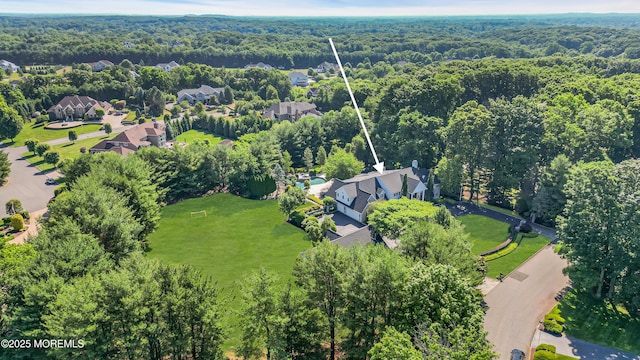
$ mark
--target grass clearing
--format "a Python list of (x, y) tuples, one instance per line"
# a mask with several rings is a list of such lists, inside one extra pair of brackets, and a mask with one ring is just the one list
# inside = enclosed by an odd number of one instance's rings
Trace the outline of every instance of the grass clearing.
[[(278, 274), (280, 284), (285, 284), (290, 278), (296, 257), (302, 252), (312, 247), (311, 241), (307, 241), (304, 231), (286, 222), (285, 215), (278, 211), (278, 203), (274, 200), (249, 200), (229, 194), (217, 194), (205, 197), (190, 199), (165, 207), (157, 230), (149, 236), (150, 251), (147, 256), (167, 262), (192, 265), (217, 282), (224, 302), (223, 314), (223, 327), (229, 329), (229, 338), (225, 344), (227, 348), (240, 344), (240, 330), (238, 326), (238, 312), (241, 304), (241, 295), (238, 283), (250, 272), (263, 267)], [(191, 212), (206, 210), (207, 217), (191, 219)]]
[(199, 130), (192, 129), (185, 132), (181, 134), (176, 137), (176, 142), (181, 142), (185, 143), (190, 144), (196, 141), (196, 140), (203, 141), (206, 139), (209, 141), (210, 145), (215, 145), (224, 139), (221, 138), (210, 133)]
[[(116, 137), (117, 133), (115, 133), (108, 136), (103, 136), (94, 138), (79, 140), (74, 143), (70, 142), (64, 144), (52, 146), (51, 151), (58, 151), (60, 154), (60, 161), (67, 159), (75, 159), (81, 155), (80, 149), (84, 146), (87, 150), (104, 139)], [(40, 170), (44, 172), (50, 171), (54, 169), (53, 165), (45, 163), (43, 157), (35, 155), (31, 152), (27, 152), (21, 155), (29, 162), (34, 165)]]
[(509, 235), (509, 224), (481, 215), (464, 215), (457, 218), (465, 227), (466, 231), (470, 234), (469, 238), (472, 243), (472, 252), (475, 254), (479, 254), (485, 251), (491, 250), (505, 241)]
[[(509, 224), (480, 215), (465, 215), (457, 218), (465, 225), (465, 230), (470, 234), (469, 238), (472, 243), (472, 253), (478, 254), (491, 249), (499, 245), (507, 239)], [(488, 270), (486, 277), (497, 278), (500, 273), (507, 275), (549, 242), (549, 239), (540, 235), (534, 238), (523, 238), (517, 248), (507, 255), (501, 257), (487, 262)]]
[(577, 293), (571, 290), (561, 301), (558, 306), (561, 315), (565, 320), (565, 331), (567, 335), (590, 342), (633, 353), (640, 354), (640, 343), (639, 339), (640, 329), (640, 319), (631, 317), (626, 310), (617, 307), (608, 302), (595, 299), (589, 294)]
[[(31, 138), (39, 140), (40, 142), (44, 142), (61, 138), (68, 138), (69, 129), (48, 129), (44, 128), (44, 124), (29, 123), (24, 125), (22, 131), (15, 137), (15, 141), (12, 145), (9, 139), (4, 141), (4, 142), (14, 147), (23, 146), (25, 140)], [(98, 131), (102, 125), (93, 123), (94, 124), (88, 124), (72, 128), (79, 135), (88, 133)]]

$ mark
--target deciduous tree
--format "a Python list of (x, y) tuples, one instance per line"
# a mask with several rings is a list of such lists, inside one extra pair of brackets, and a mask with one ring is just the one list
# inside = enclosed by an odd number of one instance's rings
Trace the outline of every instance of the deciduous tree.
[(330, 154), (323, 169), (325, 174), (329, 178), (344, 179), (348, 179), (362, 172), (364, 168), (364, 164), (356, 159), (354, 155), (345, 151), (344, 149), (338, 149), (334, 154)]

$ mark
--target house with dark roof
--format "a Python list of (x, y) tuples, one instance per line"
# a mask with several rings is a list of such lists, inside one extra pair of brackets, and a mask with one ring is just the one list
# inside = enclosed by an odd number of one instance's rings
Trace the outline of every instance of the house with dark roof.
[(176, 67), (180, 66), (179, 64), (174, 61), (172, 61), (168, 63), (160, 63), (155, 66), (156, 68), (160, 68), (167, 72), (171, 71), (174, 67)]
[(331, 70), (338, 71), (339, 69), (338, 65), (333, 63), (330, 63), (326, 61), (323, 62), (317, 66), (316, 71), (319, 73), (323, 73), (327, 72)]
[(433, 188), (428, 188), (430, 174), (429, 170), (419, 168), (415, 159), (410, 167), (394, 170), (385, 170), (383, 175), (376, 171), (365, 174), (361, 174), (347, 180), (334, 179), (333, 183), (323, 196), (331, 196), (336, 202), (337, 211), (359, 222), (364, 222), (369, 204), (379, 199), (397, 199), (401, 197), (404, 180), (406, 176), (408, 198), (424, 201), (429, 198), (427, 191), (432, 192), (432, 198), (439, 198), (440, 190), (437, 178), (433, 179)]
[(308, 86), (309, 83), (309, 79), (307, 75), (301, 72), (295, 71), (290, 73), (289, 74), (288, 76), (292, 86), (297, 86), (304, 87)]
[(216, 98), (218, 102), (222, 102), (224, 99), (224, 88), (213, 88), (207, 85), (203, 85), (196, 89), (185, 89), (178, 91), (177, 96), (177, 102), (179, 103), (186, 99), (192, 106), (195, 102), (200, 102), (204, 104), (208, 104), (211, 100), (212, 96)]
[(316, 105), (306, 102), (282, 102), (273, 105), (264, 111), (262, 117), (266, 119), (295, 121), (304, 116), (319, 116), (323, 114), (316, 109)]
[(98, 72), (103, 70), (107, 67), (114, 66), (114, 65), (111, 61), (105, 60), (100, 60), (96, 62), (87, 63), (91, 68), (93, 72)]
[(153, 146), (160, 147), (164, 147), (166, 143), (166, 139), (165, 126), (155, 121), (140, 124), (124, 131), (111, 139), (104, 140), (89, 149), (89, 152), (93, 154), (98, 152), (111, 151), (124, 155), (134, 152), (140, 148)]
[(107, 102), (101, 102), (87, 96), (81, 96), (75, 95), (73, 96), (66, 96), (55, 105), (51, 106), (47, 111), (51, 119), (58, 120), (65, 120), (70, 121), (76, 118), (82, 118), (86, 116), (92, 119), (97, 117), (96, 110), (101, 107), (106, 113), (112, 106)]

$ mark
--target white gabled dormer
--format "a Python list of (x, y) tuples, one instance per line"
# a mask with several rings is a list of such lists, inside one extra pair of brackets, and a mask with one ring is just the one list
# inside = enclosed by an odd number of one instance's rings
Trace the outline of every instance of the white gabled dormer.
[(350, 198), (347, 192), (344, 188), (343, 186), (336, 191), (336, 200), (337, 200), (345, 204), (350, 205), (353, 200), (353, 199)]

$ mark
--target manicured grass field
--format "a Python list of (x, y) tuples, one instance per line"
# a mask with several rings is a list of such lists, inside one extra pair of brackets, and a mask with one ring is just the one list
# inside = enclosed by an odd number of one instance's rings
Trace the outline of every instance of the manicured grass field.
[(565, 320), (565, 331), (567, 335), (580, 339), (633, 353), (640, 354), (640, 318), (632, 318), (627, 311), (616, 307), (607, 302), (596, 300), (589, 294), (580, 294), (570, 291), (561, 301), (558, 305), (561, 315)]
[[(457, 218), (465, 225), (465, 230), (470, 234), (469, 238), (472, 243), (472, 253), (478, 254), (491, 249), (499, 245), (507, 239), (508, 235), (508, 224), (480, 215), (465, 215)], [(508, 274), (549, 242), (548, 238), (539, 235), (535, 238), (523, 238), (521, 242), (515, 250), (509, 254), (500, 258), (487, 262), (488, 269), (487, 276), (497, 278), (500, 273)]]
[(210, 145), (214, 145), (222, 141), (222, 138), (214, 135), (210, 133), (199, 130), (192, 129), (185, 132), (177, 136), (176, 141), (179, 142), (183, 142), (189, 144), (193, 143), (196, 140), (204, 141), (204, 139), (209, 139)]
[(466, 215), (458, 217), (458, 219), (465, 227), (466, 231), (470, 234), (469, 238), (473, 245), (471, 250), (475, 255), (494, 248), (504, 242), (507, 238), (509, 234), (508, 232), (509, 224), (481, 215)]
[(547, 238), (539, 234), (536, 238), (523, 238), (517, 248), (509, 254), (494, 260), (487, 262), (488, 270), (486, 277), (490, 277), (497, 278), (500, 273), (508, 274), (533, 255), (539, 250), (549, 243), (550, 239)]
[[(15, 142), (10, 146), (23, 146), (26, 139), (33, 138), (43, 142), (61, 138), (67, 138), (68, 136), (69, 129), (46, 129), (41, 124), (37, 125), (34, 123), (30, 123), (24, 125), (21, 131), (15, 139)], [(82, 126), (73, 128), (78, 135), (98, 131), (102, 125), (99, 124), (87, 124)], [(5, 140), (4, 143), (10, 143), (10, 140)]]
[[(60, 161), (67, 159), (74, 159), (81, 155), (80, 149), (84, 146), (87, 150), (104, 139), (115, 137), (118, 134), (110, 134), (110, 136), (103, 136), (94, 138), (79, 140), (74, 143), (70, 142), (64, 144), (52, 146), (51, 151), (58, 151), (60, 154)], [(53, 165), (45, 163), (43, 158), (33, 154), (32, 152), (27, 152), (21, 155), (28, 161), (36, 166), (40, 170), (45, 172), (54, 169)]]
[[(247, 274), (262, 267), (277, 273), (280, 278), (279, 282), (283, 284), (290, 279), (296, 257), (302, 252), (312, 247), (304, 232), (285, 221), (285, 215), (279, 212), (277, 202), (273, 200), (250, 200), (227, 194), (216, 194), (210, 196), (186, 200), (164, 208), (157, 230), (149, 236), (150, 257), (171, 263), (190, 264), (212, 278), (222, 290), (222, 297), (225, 301), (224, 310), (224, 327), (230, 330), (226, 347), (239, 345), (240, 335), (237, 312), (241, 304), (241, 296), (239, 284)], [(207, 217), (191, 219), (191, 212), (206, 210)]]

